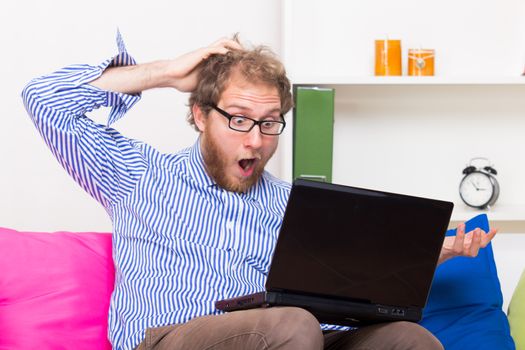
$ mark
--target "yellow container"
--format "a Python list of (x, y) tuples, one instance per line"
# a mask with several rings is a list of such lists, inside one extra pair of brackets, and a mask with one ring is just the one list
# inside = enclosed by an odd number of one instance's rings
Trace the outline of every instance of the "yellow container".
[(408, 49), (408, 76), (434, 76), (434, 67), (435, 51), (432, 49)]
[(401, 40), (375, 40), (375, 76), (401, 76), (402, 74), (401, 43)]

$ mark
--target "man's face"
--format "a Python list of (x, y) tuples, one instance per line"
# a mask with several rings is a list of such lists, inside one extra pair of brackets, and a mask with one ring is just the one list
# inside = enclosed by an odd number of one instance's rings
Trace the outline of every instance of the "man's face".
[[(220, 186), (230, 191), (239, 192), (245, 192), (258, 181), (267, 162), (276, 150), (278, 143), (278, 136), (264, 135), (260, 133), (258, 125), (248, 132), (241, 132), (230, 129), (228, 125), (228, 119), (212, 109), (207, 117), (202, 115), (197, 124), (202, 132), (201, 143), (201, 148), (207, 172)], [(281, 103), (277, 88), (258, 83), (251, 83), (237, 74), (233, 74), (229, 84), (222, 94), (217, 106), (232, 115), (242, 115), (256, 120), (269, 119), (279, 121)]]

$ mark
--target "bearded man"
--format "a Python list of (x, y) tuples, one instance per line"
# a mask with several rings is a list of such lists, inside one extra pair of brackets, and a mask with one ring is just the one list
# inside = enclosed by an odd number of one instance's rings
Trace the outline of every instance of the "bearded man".
[[(336, 326), (320, 325), (310, 313), (300, 308), (284, 307), (241, 311), (224, 314), (215, 309), (214, 301), (256, 292), (263, 289), (291, 186), (265, 172), (265, 166), (277, 148), (279, 137), (286, 125), (284, 115), (293, 107), (290, 84), (282, 64), (268, 48), (260, 47), (245, 50), (236, 39), (223, 39), (175, 59), (136, 64), (118, 36), (119, 54), (99, 65), (74, 65), (31, 81), (23, 91), (25, 106), (39, 132), (62, 166), (89, 194), (104, 206), (113, 223), (113, 255), (116, 271), (115, 288), (110, 302), (108, 336), (115, 349), (406, 349), (442, 349), (440, 342), (423, 328), (413, 323), (397, 322), (346, 330)], [(125, 137), (109, 125), (124, 115), (139, 99), (142, 91), (162, 87), (190, 93), (188, 122), (198, 131), (199, 136), (193, 146), (174, 154), (163, 154), (146, 144)], [(467, 241), (460, 227), (456, 242), (443, 248), (441, 261), (455, 255), (475, 255), (480, 246), (486, 245), (493, 234), (469, 233)], [(96, 124), (85, 114), (102, 106), (111, 108), (108, 126)]]

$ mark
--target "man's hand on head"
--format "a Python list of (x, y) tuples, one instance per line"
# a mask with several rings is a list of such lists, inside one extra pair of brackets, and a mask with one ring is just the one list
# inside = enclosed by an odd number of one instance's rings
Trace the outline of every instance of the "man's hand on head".
[(215, 54), (225, 54), (231, 50), (243, 48), (237, 41), (230, 39), (224, 38), (216, 41), (210, 45), (187, 53), (174, 59), (157, 61), (141, 64), (129, 66), (112, 67), (105, 70), (101, 76), (89, 84), (105, 90), (130, 94), (136, 94), (149, 89), (165, 87), (171, 87), (183, 92), (191, 92), (196, 88), (199, 69), (198, 66), (202, 61)]
[(457, 227), (456, 236), (449, 236), (445, 238), (439, 257), (438, 264), (442, 263), (447, 260), (458, 256), (471, 257), (475, 257), (478, 255), (479, 249), (486, 247), (494, 237), (498, 230), (496, 229), (492, 229), (487, 233), (481, 229), (477, 228), (465, 234), (465, 224), (461, 224)]
[(192, 92), (196, 87), (198, 82), (197, 78), (199, 70), (198, 67), (200, 63), (215, 54), (223, 55), (232, 50), (241, 50), (242, 46), (237, 41), (227, 38), (223, 38), (216, 41), (207, 47), (203, 47), (185, 54), (177, 58), (170, 61), (170, 68), (168, 72), (171, 82), (170, 86), (182, 92)]

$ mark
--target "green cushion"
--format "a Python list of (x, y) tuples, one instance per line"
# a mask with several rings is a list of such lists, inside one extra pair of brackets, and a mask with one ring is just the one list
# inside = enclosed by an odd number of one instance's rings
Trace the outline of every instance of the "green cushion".
[(516, 350), (525, 350), (525, 269), (519, 281), (509, 305), (508, 313), (508, 317), (511, 329), (511, 333), (516, 345)]

